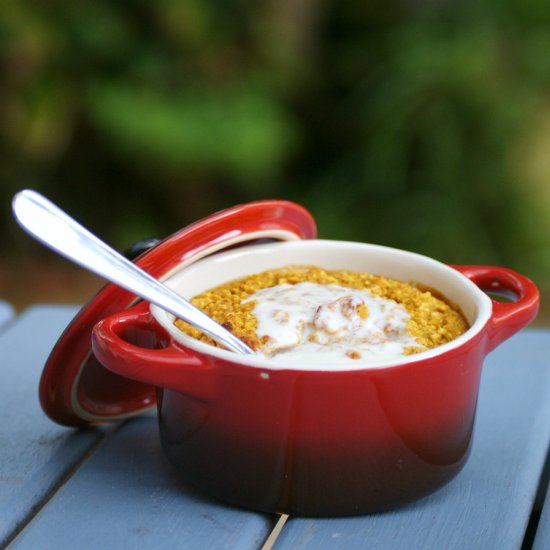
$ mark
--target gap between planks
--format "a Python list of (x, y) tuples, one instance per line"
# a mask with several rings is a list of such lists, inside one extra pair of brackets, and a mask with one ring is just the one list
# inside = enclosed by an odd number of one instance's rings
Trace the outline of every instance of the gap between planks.
[(289, 514), (281, 514), (278, 519), (270, 534), (266, 540), (260, 550), (270, 550), (272, 549), (284, 526), (289, 517)]
[(6, 537), (4, 541), (0, 541), (4, 546), (0, 548), (8, 548), (10, 544), (14, 542), (17, 538), (48, 503), (57, 493), (75, 474), (81, 467), (97, 450), (102, 444), (116, 432), (120, 425), (120, 423), (103, 432), (84, 454), (67, 470), (61, 478), (57, 480), (39, 502), (34, 505), (20, 523), (11, 534)]
[(542, 512), (550, 483), (550, 445), (547, 450), (546, 458), (540, 478), (538, 487), (529, 519), (525, 532), (521, 550), (529, 550), (533, 547), (540, 521)]

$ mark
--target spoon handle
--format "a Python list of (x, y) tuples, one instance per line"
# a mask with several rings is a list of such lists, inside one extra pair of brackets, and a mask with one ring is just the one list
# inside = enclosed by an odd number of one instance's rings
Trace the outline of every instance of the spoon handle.
[(164, 285), (106, 244), (42, 195), (32, 190), (23, 190), (15, 195), (12, 202), (13, 212), (19, 224), (29, 233), (45, 245), (72, 261), (106, 279), (130, 291), (182, 319), (207, 334), (225, 347), (239, 353), (246, 354), (254, 353), (247, 345), (184, 298)]

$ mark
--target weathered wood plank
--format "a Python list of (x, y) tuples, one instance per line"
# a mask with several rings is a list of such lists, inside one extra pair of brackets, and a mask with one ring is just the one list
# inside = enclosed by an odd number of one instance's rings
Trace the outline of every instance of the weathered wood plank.
[(0, 334), (0, 348), (2, 352), (2, 365), (0, 369), (0, 399), (2, 414), (0, 425), (0, 547), (10, 540), (53, 490), (102, 436), (103, 430), (91, 430), (79, 432), (56, 425), (43, 414), (38, 401), (37, 392), (38, 384), (43, 365), (53, 345), (76, 311), (76, 307), (62, 306), (42, 306), (28, 309)]
[[(187, 548), (258, 548), (267, 537), (274, 518), (229, 507), (211, 501), (182, 482), (165, 458), (160, 447), (154, 415), (146, 415), (109, 432), (100, 446), (93, 447), (107, 433), (97, 430), (77, 432), (58, 427), (43, 416), (35, 395), (41, 367), (53, 343), (75, 310), (62, 307), (44, 307), (29, 310), (0, 336), (5, 361), (0, 373), (0, 395), (6, 411), (0, 427), (0, 542), (1, 547), (47, 499), (47, 503), (12, 543), (11, 548), (120, 547), (156, 548), (175, 545)], [(370, 517), (316, 520), (291, 518), (277, 541), (275, 548), (451, 548), (520, 548), (550, 437), (550, 369), (546, 355), (550, 340), (550, 331), (527, 330), (502, 346), (487, 359), (482, 382), (474, 448), (466, 468), (452, 484), (435, 494), (402, 510)], [(60, 487), (61, 483), (76, 465), (79, 470)], [(545, 525), (541, 518), (541, 537)], [(29, 333), (37, 337), (29, 341)]]
[(106, 440), (99, 449), (49, 502), (41, 512), (13, 543), (11, 548), (39, 548), (43, 550), (65, 548), (93, 549), (100, 548), (181, 548), (202, 550), (206, 548), (260, 548), (270, 531), (274, 518), (226, 506), (208, 499), (202, 494), (183, 483), (163, 454), (159, 440), (156, 418), (151, 414), (127, 422)]
[[(520, 549), (543, 467), (550, 436), (550, 330), (527, 330), (505, 343), (487, 358), (483, 373), (473, 450), (466, 467), (453, 482), (435, 494), (403, 509), (384, 514), (353, 518), (331, 519), (290, 519), (275, 545), (276, 549), (368, 548), (389, 550), (440, 549)], [(546, 525), (543, 536), (547, 545), (550, 539)]]

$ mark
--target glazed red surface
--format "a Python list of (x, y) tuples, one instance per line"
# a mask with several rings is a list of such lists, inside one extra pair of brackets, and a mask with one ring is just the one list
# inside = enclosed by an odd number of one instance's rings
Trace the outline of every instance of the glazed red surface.
[(482, 358), (479, 348), (474, 341), (460, 356), (460, 378), (456, 376), (457, 357), (445, 357), (420, 364), (398, 367), (387, 372), (373, 371), (323, 372), (272, 371), (268, 380), (235, 365), (224, 364), (213, 380), (212, 398), (207, 400), (171, 390), (164, 390), (159, 409), (159, 423), (162, 443), (168, 456), (187, 480), (214, 496), (237, 505), (268, 512), (280, 512), (305, 516), (353, 515), (379, 511), (400, 505), (432, 492), (456, 475), (466, 460), (470, 446)]
[(493, 313), (487, 329), (488, 345), (488, 352), (503, 341), (531, 322), (538, 312), (540, 296), (538, 289), (530, 279), (510, 269), (492, 266), (456, 266), (452, 266), (471, 280), (484, 291), (510, 297), (514, 301), (510, 303), (493, 300)]
[[(42, 408), (49, 417), (59, 423), (71, 426), (83, 426), (107, 421), (131, 414), (136, 414), (156, 403), (156, 389), (148, 383), (131, 380), (104, 368), (92, 354), (90, 340), (93, 327), (102, 318), (130, 307), (138, 299), (135, 295), (112, 284), (107, 284), (87, 305), (83, 307), (62, 335), (47, 360), (40, 380), (39, 395)], [(246, 238), (248, 234), (263, 232), (267, 237), (272, 232), (281, 230), (293, 233), (299, 238), (314, 238), (316, 234), (315, 222), (307, 210), (297, 204), (286, 201), (268, 200), (240, 205), (220, 212), (188, 226), (171, 236), (137, 259), (136, 263), (156, 278), (160, 278), (183, 262), (206, 252), (213, 246), (219, 246), (238, 237)]]
[(512, 303), (493, 303), (493, 314), (484, 327), (461, 345), (431, 357), (397, 366), (336, 372), (283, 369), (264, 371), (180, 347), (158, 326), (145, 304), (105, 319), (96, 326), (93, 335), (93, 350), (106, 366), (119, 374), (164, 388), (159, 404), (159, 421), (162, 443), (169, 457), (187, 480), (220, 499), (257, 510), (314, 516), (358, 514), (383, 510), (416, 499), (437, 489), (457, 474), (466, 460), (471, 443), (482, 362), (487, 352), (532, 320), (538, 309), (538, 291), (532, 282), (517, 273), (500, 268), (473, 266), (455, 267), (481, 287), (510, 291), (518, 298)]

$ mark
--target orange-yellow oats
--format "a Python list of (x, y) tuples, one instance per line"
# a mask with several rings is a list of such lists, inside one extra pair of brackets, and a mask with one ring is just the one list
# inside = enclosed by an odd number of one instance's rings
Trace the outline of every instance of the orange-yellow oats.
[[(405, 355), (419, 352), (426, 348), (432, 348), (453, 340), (466, 331), (469, 325), (460, 311), (436, 292), (416, 285), (365, 272), (339, 271), (331, 271), (312, 266), (290, 266), (280, 269), (267, 271), (232, 281), (202, 293), (190, 301), (215, 320), (227, 328), (251, 347), (257, 349), (268, 341), (269, 337), (260, 337), (256, 334), (257, 321), (252, 312), (256, 302), (243, 302), (258, 290), (282, 284), (296, 284), (302, 282), (310, 282), (320, 284), (335, 284), (346, 287), (368, 291), (373, 295), (392, 300), (403, 306), (411, 316), (407, 326), (408, 333), (414, 338), (420, 347), (409, 347), (404, 350)], [(183, 321), (176, 319), (175, 324), (183, 331), (195, 338), (216, 345), (212, 340)], [(364, 304), (356, 311), (362, 319), (368, 318), (368, 308)], [(284, 315), (279, 321), (285, 323)]]

